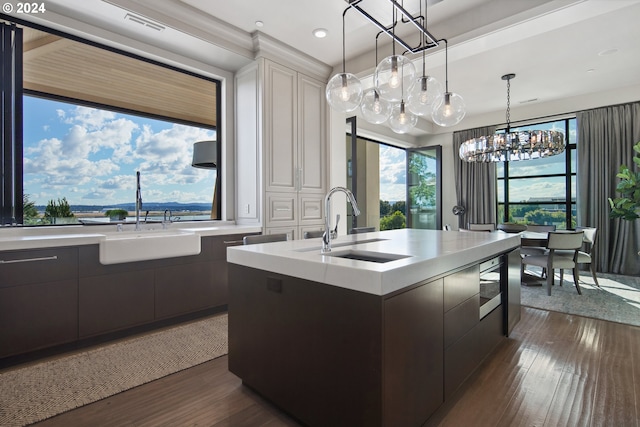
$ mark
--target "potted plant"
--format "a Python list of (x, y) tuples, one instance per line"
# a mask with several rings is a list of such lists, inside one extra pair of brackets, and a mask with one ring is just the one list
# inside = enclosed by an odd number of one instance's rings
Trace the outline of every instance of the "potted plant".
[(110, 209), (105, 212), (105, 216), (109, 217), (111, 222), (112, 221), (123, 221), (126, 217), (128, 215), (128, 211), (123, 209)]
[[(626, 165), (621, 165), (617, 177), (621, 179), (616, 188), (616, 192), (620, 193), (620, 197), (612, 198), (608, 198), (611, 209), (611, 217), (631, 221), (640, 218), (640, 172), (634, 172)], [(640, 171), (640, 141), (632, 147), (636, 153), (632, 160)]]

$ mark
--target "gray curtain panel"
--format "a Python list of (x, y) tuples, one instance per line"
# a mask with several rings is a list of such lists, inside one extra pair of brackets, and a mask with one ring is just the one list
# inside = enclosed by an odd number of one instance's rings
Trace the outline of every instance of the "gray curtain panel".
[(598, 227), (595, 261), (597, 271), (628, 275), (640, 275), (640, 220), (628, 221), (610, 218), (608, 198), (617, 196), (615, 189), (619, 181), (616, 175), (621, 164), (625, 164), (633, 169), (633, 145), (640, 140), (640, 102), (594, 109), (577, 113), (578, 189), (578, 225)]
[(459, 156), (459, 149), (462, 143), (468, 139), (485, 135), (492, 135), (497, 130), (495, 126), (486, 127), (460, 131), (453, 133), (454, 175), (456, 179), (456, 188), (457, 204), (465, 208), (465, 214), (458, 216), (458, 228), (467, 228), (469, 223), (495, 223), (497, 215), (496, 178), (496, 163), (471, 163), (461, 160)]

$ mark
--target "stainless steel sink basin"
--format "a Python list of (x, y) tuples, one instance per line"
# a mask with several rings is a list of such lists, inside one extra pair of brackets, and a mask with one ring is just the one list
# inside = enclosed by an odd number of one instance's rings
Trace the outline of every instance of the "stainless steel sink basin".
[[(332, 248), (342, 247), (347, 246), (354, 246), (359, 244), (372, 243), (389, 240), (387, 239), (374, 238), (370, 239), (366, 239), (357, 241), (345, 242), (333, 243), (331, 244)], [(322, 246), (316, 246), (312, 247), (306, 248), (296, 250), (296, 252), (307, 252), (318, 251), (322, 249)]]
[(384, 263), (406, 258), (411, 257), (408, 255), (386, 253), (371, 251), (354, 250), (350, 249), (350, 250), (330, 252), (322, 255), (327, 256), (354, 260), (378, 263)]

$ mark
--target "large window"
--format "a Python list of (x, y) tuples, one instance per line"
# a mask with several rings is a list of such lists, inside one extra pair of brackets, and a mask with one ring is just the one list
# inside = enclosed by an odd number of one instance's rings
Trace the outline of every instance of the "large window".
[(536, 124), (512, 129), (514, 131), (518, 130), (537, 129), (562, 131), (565, 135), (568, 144), (564, 153), (551, 157), (532, 160), (499, 163), (497, 167), (498, 185), (498, 215), (500, 222), (507, 222), (545, 224), (552, 224), (560, 228), (572, 228), (576, 222), (576, 118)]
[[(3, 149), (12, 153), (17, 162), (2, 171), (4, 184), (11, 180), (12, 198), (3, 197), (3, 222), (30, 225), (132, 221), (135, 213), (136, 172), (140, 171), (143, 203), (142, 220), (160, 220), (171, 211), (171, 220), (213, 219), (222, 217), (217, 201), (221, 188), (219, 130), (219, 82), (39, 27), (34, 28), (24, 25), (13, 25), (14, 32), (23, 35), (16, 62), (17, 66), (10, 77), (3, 73), (3, 80), (12, 79), (19, 82), (14, 89), (15, 105), (2, 104), (15, 118), (15, 127), (21, 129), (8, 138), (3, 138)], [(204, 140), (215, 141), (218, 147), (217, 171), (191, 167), (193, 143)]]

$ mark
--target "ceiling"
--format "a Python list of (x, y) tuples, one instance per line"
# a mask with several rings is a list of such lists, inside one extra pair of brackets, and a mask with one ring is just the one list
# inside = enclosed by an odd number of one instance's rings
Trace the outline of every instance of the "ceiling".
[[(640, 24), (640, 0), (427, 0), (427, 28), (437, 39), (448, 39), (448, 73), (449, 89), (462, 95), (467, 105), (467, 119), (501, 111), (502, 118), (506, 107), (506, 85), (500, 76), (514, 72), (518, 76), (511, 83), (511, 109), (609, 91), (620, 91), (640, 85)], [(160, 47), (231, 72), (249, 63), (255, 53), (251, 33), (259, 31), (337, 70), (341, 69), (342, 43), (342, 14), (349, 4), (344, 0), (241, 0), (236, 1), (210, 0), (48, 0), (47, 5), (49, 15), (29, 19), (61, 28), (67, 27), (69, 18), (88, 24), (77, 31), (85, 37), (93, 35), (99, 40), (113, 34), (138, 40), (146, 45)], [(365, 78), (373, 72), (376, 27), (350, 9), (345, 16), (345, 45), (348, 71)], [(442, 46), (428, 51), (426, 61), (427, 73), (445, 82), (445, 58)], [(388, 0), (362, 0), (361, 5), (386, 25), (391, 21), (391, 6)], [(161, 31), (124, 19), (128, 12), (164, 27)], [(418, 13), (420, 0), (398, 0), (412, 13)], [(312, 30), (316, 28), (326, 28), (330, 34), (324, 39), (313, 38)], [(388, 42), (381, 36), (379, 59), (389, 51)], [(415, 39), (415, 30), (403, 28), (397, 31)], [(421, 56), (413, 56), (416, 64), (421, 68)], [(256, 27), (256, 20), (264, 24)]]

